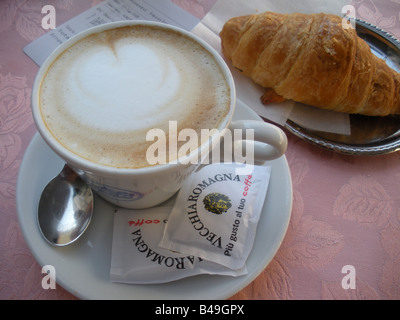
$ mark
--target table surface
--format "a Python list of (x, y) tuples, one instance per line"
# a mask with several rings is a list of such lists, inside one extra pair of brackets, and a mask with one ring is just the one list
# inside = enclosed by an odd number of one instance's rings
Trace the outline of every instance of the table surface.
[[(289, 143), (286, 155), (293, 181), (293, 209), (288, 231), (280, 248), (273, 260), (253, 282), (231, 298), (236, 299), (400, 299), (400, 153), (369, 157), (342, 155), (309, 144), (288, 133)], [(0, 5), (0, 245), (0, 299), (77, 299), (58, 284), (56, 290), (44, 290), (41, 285), (43, 277), (40, 266), (30, 252), (19, 227), (16, 209), (16, 183), (20, 164), (26, 149), (36, 131), (30, 111), (31, 88), (39, 67), (22, 52), (23, 47), (44, 33), (40, 22), (42, 18), (41, 9), (48, 2), (54, 5), (57, 11), (57, 26), (101, 1), (100, 0), (28, 1), (2, 0)], [(400, 39), (400, 0), (356, 0), (354, 5), (358, 17), (383, 28)], [(177, 4), (200, 19), (213, 7), (217, 0), (172, 0)], [(345, 266), (352, 266), (356, 276), (355, 289), (343, 287), (348, 273)]]

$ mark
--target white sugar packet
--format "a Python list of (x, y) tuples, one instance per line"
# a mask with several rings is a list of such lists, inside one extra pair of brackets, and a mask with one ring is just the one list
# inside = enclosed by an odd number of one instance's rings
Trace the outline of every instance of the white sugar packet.
[(232, 270), (222, 265), (207, 261), (195, 256), (182, 254), (165, 249), (158, 246), (163, 234), (164, 228), (172, 208), (170, 207), (156, 207), (151, 209), (141, 210), (119, 209), (115, 211), (110, 277), (110, 281), (137, 284), (152, 284), (169, 282), (191, 276), (202, 274), (210, 274), (232, 276), (239, 276), (247, 274), (246, 267), (236, 270)]
[(248, 256), (253, 246), (256, 230), (268, 188), (271, 171), (271, 166), (252, 166), (252, 171), (245, 175), (240, 174), (243, 168), (242, 164), (227, 164), (221, 163), (206, 166), (194, 173), (186, 180), (177, 197), (174, 207), (168, 220), (160, 246), (175, 251), (200, 257), (218, 263), (234, 270), (244, 267)]

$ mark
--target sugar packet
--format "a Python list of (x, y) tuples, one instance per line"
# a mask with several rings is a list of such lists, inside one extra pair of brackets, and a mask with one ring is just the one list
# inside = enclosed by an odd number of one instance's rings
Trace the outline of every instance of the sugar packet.
[(110, 280), (114, 282), (119, 282), (137, 284), (152, 284), (169, 282), (191, 276), (202, 274), (211, 274), (231, 276), (239, 276), (247, 274), (247, 270), (245, 267), (238, 270), (232, 270), (219, 264), (191, 255), (182, 254), (165, 249), (158, 246), (163, 234), (164, 228), (172, 208), (170, 207), (156, 207), (151, 209), (141, 210), (117, 209), (114, 216), (114, 226), (110, 275)]
[(189, 176), (180, 190), (164, 231), (160, 246), (175, 251), (200, 257), (218, 263), (234, 270), (243, 267), (253, 246), (256, 230), (268, 188), (272, 167), (264, 165), (251, 166), (251, 170), (243, 170), (243, 164), (231, 163), (219, 163), (206, 166)]

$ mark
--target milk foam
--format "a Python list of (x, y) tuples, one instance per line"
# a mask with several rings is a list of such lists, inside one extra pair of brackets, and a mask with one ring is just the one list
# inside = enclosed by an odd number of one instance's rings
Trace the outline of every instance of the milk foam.
[(173, 32), (168, 32), (151, 27), (139, 26), (117, 29), (90, 36), (67, 50), (54, 62), (42, 83), (40, 96), (42, 116), (53, 135), (67, 148), (79, 155), (92, 161), (116, 167), (140, 167), (147, 166), (145, 155), (149, 143), (145, 141), (146, 132), (153, 128), (160, 128), (168, 132), (168, 120), (177, 120), (179, 129), (192, 128), (198, 131), (217, 127), (223, 117), (229, 110), (229, 88), (217, 64), (210, 54), (190, 39)]
[[(140, 44), (118, 44), (116, 57), (110, 48), (101, 48), (101, 50), (89, 53), (90, 58), (84, 57), (71, 69), (67, 79), (66, 87), (74, 92), (74, 96), (69, 95), (64, 97), (64, 105), (68, 105), (68, 111), (76, 118), (82, 117), (82, 122), (88, 126), (99, 126), (104, 130), (115, 132), (128, 131), (133, 127), (137, 130), (146, 128), (150, 125), (157, 125), (165, 116), (166, 109), (159, 112), (161, 106), (170, 103), (179, 92), (182, 80), (179, 74), (177, 65), (168, 56), (162, 57), (150, 47)], [(147, 118), (151, 123), (144, 123)], [(136, 113), (131, 113), (133, 108)]]

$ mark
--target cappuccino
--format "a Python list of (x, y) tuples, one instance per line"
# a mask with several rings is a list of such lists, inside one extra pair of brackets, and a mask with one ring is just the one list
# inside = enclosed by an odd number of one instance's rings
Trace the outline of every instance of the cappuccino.
[(89, 36), (74, 44), (58, 56), (49, 68), (40, 85), (39, 102), (41, 116), (46, 126), (53, 136), (67, 149), (79, 156), (95, 163), (118, 168), (138, 168), (150, 166), (146, 159), (146, 150), (153, 142), (146, 141), (146, 133), (154, 127), (168, 132), (169, 121), (177, 121), (178, 131), (187, 128), (194, 129), (200, 137), (200, 130), (218, 128), (221, 122), (230, 110), (230, 92), (229, 85), (218, 63), (212, 55), (196, 41), (175, 31), (155, 26), (135, 25), (106, 30)]

